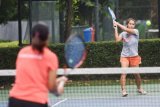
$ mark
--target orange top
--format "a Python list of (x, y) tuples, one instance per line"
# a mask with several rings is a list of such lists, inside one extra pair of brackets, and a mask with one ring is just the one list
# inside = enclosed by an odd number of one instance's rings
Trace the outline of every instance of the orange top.
[(58, 68), (58, 61), (57, 56), (53, 53), (47, 48), (44, 48), (44, 50), (43, 54), (41, 54), (36, 50), (32, 49), (32, 47), (30, 46), (28, 46), (24, 48), (19, 52), (16, 63), (16, 78), (14, 87), (11, 89), (10, 93), (10, 97), (12, 97), (23, 100), (35, 102), (39, 103), (44, 104), (48, 102), (48, 75), (50, 70), (52, 70), (56, 71)]

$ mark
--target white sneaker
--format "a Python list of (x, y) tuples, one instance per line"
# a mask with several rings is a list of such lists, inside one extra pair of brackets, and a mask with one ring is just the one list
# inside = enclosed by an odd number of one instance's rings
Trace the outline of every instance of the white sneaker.
[(125, 97), (129, 94), (125, 91), (127, 90), (122, 90), (122, 97)]
[(143, 95), (146, 95), (148, 93), (146, 91), (142, 89), (138, 89), (137, 92)]

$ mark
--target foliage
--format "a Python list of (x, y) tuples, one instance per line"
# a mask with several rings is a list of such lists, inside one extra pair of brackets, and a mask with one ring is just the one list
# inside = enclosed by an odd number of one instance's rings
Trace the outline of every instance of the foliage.
[[(0, 24), (3, 23), (5, 24), (6, 23), (9, 21), (14, 20), (18, 20), (18, 0), (2, 0), (1, 2), (0, 11), (0, 15), (1, 13), (0, 18)], [(27, 19), (28, 17), (28, 3), (27, 1), (23, 1), (22, 3), (21, 1), (21, 12), (22, 10), (21, 14), (21, 18), (23, 19)]]
[[(122, 43), (109, 42), (103, 41), (105, 42), (98, 42), (90, 43), (86, 43), (87, 51), (87, 58), (82, 67), (120, 67), (119, 58), (120, 58), (120, 54), (122, 47)], [(139, 43), (139, 53), (142, 58), (142, 62), (141, 66), (160, 66), (160, 56), (159, 58), (160, 52), (160, 47), (159, 49), (160, 43), (160, 39), (154, 39), (152, 40), (141, 40)], [(15, 62), (17, 54), (20, 49), (17, 44), (19, 43), (15, 42), (11, 42), (13, 43), (8, 42), (6, 43), (0, 43), (0, 69), (14, 69), (15, 67)], [(65, 65), (64, 52), (64, 44), (52, 44), (48, 46), (51, 50), (57, 54), (60, 62), (60, 67), (62, 67)]]
[(17, 5), (17, 0), (3, 0), (1, 1), (0, 12), (0, 23), (5, 23), (9, 20), (13, 18), (13, 17), (16, 13), (17, 12), (17, 8), (15, 7), (17, 7), (16, 3)]

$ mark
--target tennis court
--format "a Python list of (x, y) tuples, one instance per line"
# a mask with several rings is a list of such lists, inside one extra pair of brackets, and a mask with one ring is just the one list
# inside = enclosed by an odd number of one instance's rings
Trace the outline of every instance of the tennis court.
[[(65, 93), (61, 96), (60, 97), (56, 97), (50, 93), (49, 98), (49, 105), (52, 107), (118, 107), (160, 107), (160, 101), (159, 103), (160, 95), (160, 68), (158, 67), (149, 67), (147, 68), (132, 68), (128, 69), (114, 68), (95, 68), (79, 69), (75, 69), (75, 71), (70, 71), (70, 72), (69, 76), (70, 80), (67, 84), (65, 89)], [(137, 89), (135, 84), (134, 77), (129, 73), (141, 73), (143, 80), (143, 82), (142, 87), (147, 91), (147, 95), (141, 95), (137, 93)], [(124, 72), (130, 75), (127, 76), (127, 86), (126, 88), (129, 95), (126, 97), (122, 97), (119, 82), (120, 73)], [(6, 86), (2, 89), (0, 89), (0, 107), (7, 107), (8, 93), (8, 86), (6, 81), (5, 84)], [(6, 70), (2, 71), (1, 69), (0, 73), (2, 77), (12, 77), (16, 74), (14, 70)], [(59, 75), (63, 74), (63, 70), (61, 68), (58, 72)]]
[[(15, 68), (18, 72), (17, 78), (20, 80), (15, 84), (18, 84), (12, 92), (15, 99), (19, 97), (21, 99), (25, 99), (30, 101), (42, 103), (46, 102), (47, 99), (46, 92), (49, 88), (57, 94), (61, 94), (65, 84), (65, 91), (61, 96), (57, 97), (52, 93), (48, 94), (49, 101), (48, 103), (49, 107), (160, 107), (160, 40), (160, 0), (0, 0), (0, 107), (8, 107), (9, 92), (14, 85), (15, 77), (16, 73)], [(58, 77), (55, 79), (55, 71), (59, 67), (64, 67), (65, 69), (58, 69)], [(18, 102), (14, 101), (13, 102), (21, 105), (22, 101)], [(23, 46), (30, 45), (29, 48), (23, 48)], [(55, 52), (54, 58), (50, 51)], [(141, 66), (137, 68), (131, 68), (129, 67)], [(65, 68), (74, 68), (74, 70)], [(142, 76), (136, 75), (132, 74), (139, 74)]]

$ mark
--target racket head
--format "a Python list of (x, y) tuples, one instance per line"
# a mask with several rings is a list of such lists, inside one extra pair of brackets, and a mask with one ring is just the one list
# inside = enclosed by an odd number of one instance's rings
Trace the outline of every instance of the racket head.
[(116, 20), (116, 17), (113, 11), (109, 6), (108, 8), (109, 12), (113, 20)]
[(74, 35), (70, 35), (70, 36), (67, 40), (65, 44), (64, 53), (65, 51), (65, 58), (67, 65), (71, 68), (77, 68), (82, 65), (82, 64), (86, 57), (86, 51), (84, 41), (82, 37), (78, 34), (72, 34)]

